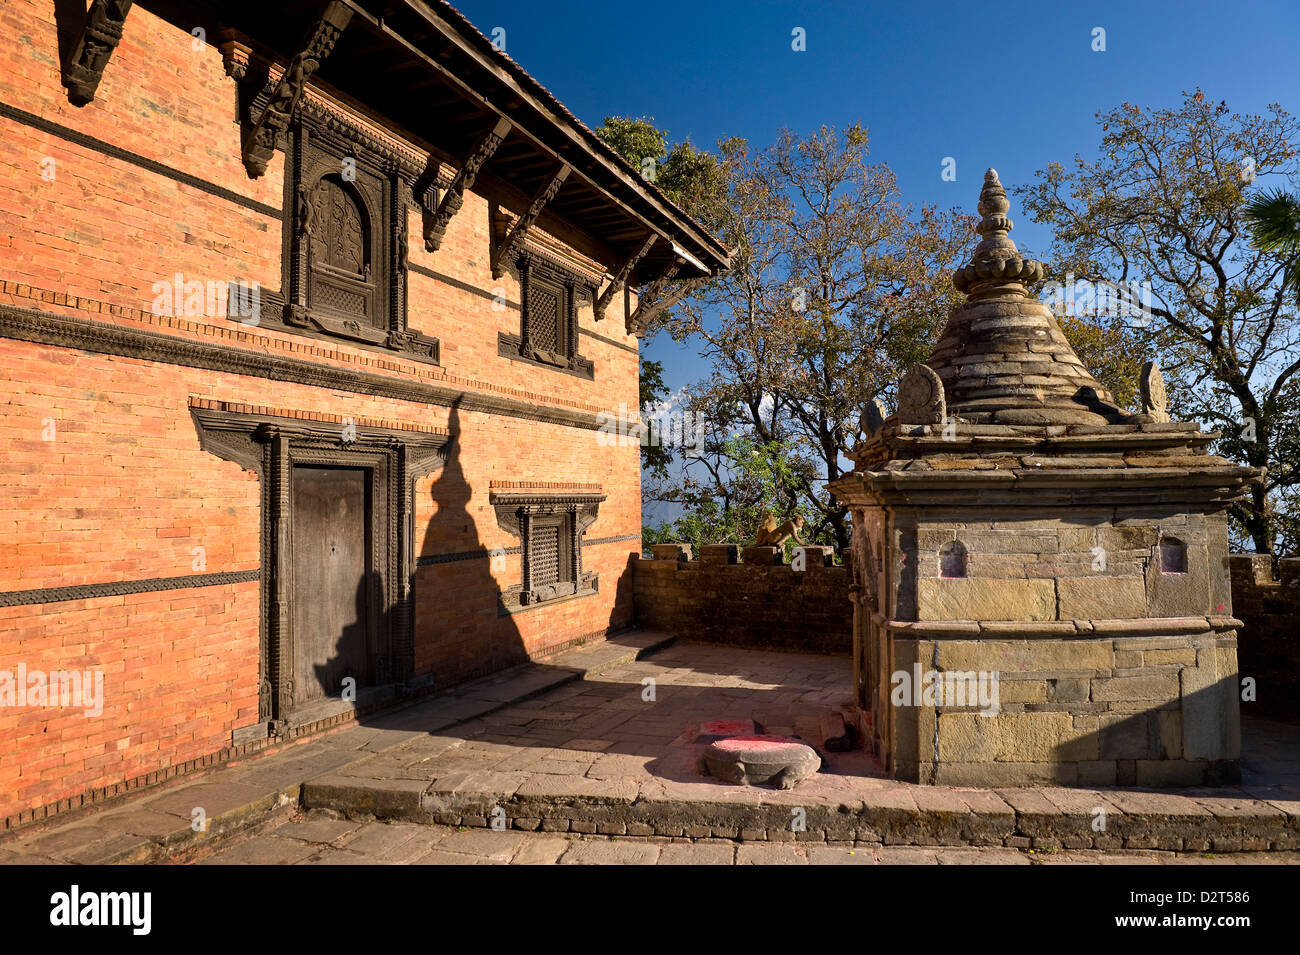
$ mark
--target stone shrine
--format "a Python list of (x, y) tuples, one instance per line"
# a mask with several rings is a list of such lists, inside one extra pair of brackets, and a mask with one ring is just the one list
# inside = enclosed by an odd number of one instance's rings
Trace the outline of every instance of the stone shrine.
[(994, 170), (988, 170), (980, 197), (979, 245), (952, 281), (969, 299), (953, 311), (930, 359), (903, 376), (896, 415), (863, 414), (870, 434), (854, 452), (855, 471), (830, 487), (853, 515), (854, 671), (858, 705), (871, 714), (871, 744), (899, 780), (948, 785), (1186, 785), (1237, 779), (1240, 747), (1236, 633), (1229, 582), (1226, 508), (1262, 473), (1208, 453), (1216, 436), (1195, 424), (1169, 421), (1158, 367), (1146, 366), (1140, 414), (1122, 410), (1077, 358), (1049, 309), (1028, 292), (1045, 275), (1042, 264), (1022, 257), (1009, 236), (1008, 200)]

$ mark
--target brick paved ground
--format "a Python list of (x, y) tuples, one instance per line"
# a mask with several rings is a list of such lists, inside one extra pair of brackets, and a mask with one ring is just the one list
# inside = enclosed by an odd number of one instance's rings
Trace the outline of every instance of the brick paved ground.
[(1300, 864), (1299, 852), (1204, 854), (1198, 853), (1062, 851), (1047, 853), (996, 847), (841, 846), (737, 842), (717, 840), (678, 842), (654, 839), (584, 836), (381, 822), (359, 823), (310, 812), (273, 830), (224, 849), (202, 860), (200, 864), (389, 865), (483, 865), (616, 864), (639, 865), (1051, 865), (1167, 865)]

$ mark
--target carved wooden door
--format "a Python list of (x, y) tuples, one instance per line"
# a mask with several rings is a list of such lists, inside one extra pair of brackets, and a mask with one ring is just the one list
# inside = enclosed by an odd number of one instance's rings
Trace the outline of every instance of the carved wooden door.
[(325, 697), (340, 698), (346, 678), (351, 677), (357, 689), (368, 684), (371, 636), (369, 632), (371, 590), (368, 539), (370, 475), (368, 469), (298, 466), (293, 468), (292, 591), (294, 702), (298, 707)]

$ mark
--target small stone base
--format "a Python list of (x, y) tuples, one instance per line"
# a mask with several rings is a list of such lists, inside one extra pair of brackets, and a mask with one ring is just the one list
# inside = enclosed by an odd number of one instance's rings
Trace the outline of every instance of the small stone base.
[(791, 789), (820, 769), (821, 762), (816, 752), (797, 738), (763, 735), (754, 735), (729, 738), (711, 744), (701, 756), (700, 771), (731, 784), (748, 785), (769, 782), (777, 789)]

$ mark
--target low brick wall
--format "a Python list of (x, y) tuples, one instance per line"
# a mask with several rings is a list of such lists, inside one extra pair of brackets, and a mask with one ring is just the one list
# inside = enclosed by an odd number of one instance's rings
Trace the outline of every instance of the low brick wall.
[(1238, 657), (1241, 677), (1254, 677), (1257, 687), (1257, 701), (1242, 706), (1258, 706), (1259, 710), (1280, 715), (1300, 716), (1300, 558), (1282, 559), (1279, 563), (1280, 580), (1273, 579), (1270, 558), (1266, 555), (1244, 554), (1229, 556), (1234, 615), (1244, 622), (1238, 641)]
[(850, 576), (846, 566), (813, 566), (798, 572), (788, 565), (732, 564), (645, 558), (633, 561), (634, 603), (637, 624), (688, 639), (760, 648), (851, 655), (853, 606), (849, 596)]

